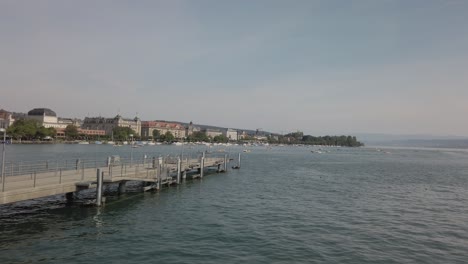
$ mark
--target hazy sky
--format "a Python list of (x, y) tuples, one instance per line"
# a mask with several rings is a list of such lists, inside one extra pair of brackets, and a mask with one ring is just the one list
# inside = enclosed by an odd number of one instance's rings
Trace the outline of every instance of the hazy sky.
[(37, 106), (51, 108), (63, 117), (105, 116), (112, 117), (119, 113), (127, 118), (137, 115), (144, 120), (163, 119), (242, 128), (256, 128), (276, 132), (299, 130), (312, 135), (372, 132), (409, 134), (468, 135), (468, 1), (430, 0), (311, 1), (288, 0), (190, 1), (132, 1), (0, 0), (0, 108), (24, 113)]

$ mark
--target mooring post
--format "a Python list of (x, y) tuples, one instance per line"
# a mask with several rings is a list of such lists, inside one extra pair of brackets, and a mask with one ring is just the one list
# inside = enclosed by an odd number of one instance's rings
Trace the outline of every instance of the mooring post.
[(181, 158), (179, 155), (177, 162), (177, 184), (180, 184), (181, 172)]
[(102, 200), (103, 175), (101, 172), (101, 169), (97, 169), (97, 180), (96, 197), (96, 206), (101, 206)]
[(240, 170), (241, 166), (241, 153), (239, 153), (238, 156), (238, 167)]
[(162, 173), (163, 159), (164, 158), (160, 157), (158, 159), (158, 175), (157, 186), (157, 190), (158, 190), (163, 186), (161, 185), (162, 179)]
[(78, 172), (80, 164), (80, 159), (77, 159), (76, 162), (76, 169)]
[(73, 201), (74, 197), (74, 193), (72, 192), (67, 192), (65, 195), (67, 202), (69, 202), (69, 203)]
[(118, 194), (121, 194), (126, 192), (126, 181), (120, 181), (119, 183), (118, 190)]
[(33, 186), (35, 189), (36, 185), (36, 171), (34, 171), (34, 181)]
[(59, 175), (59, 184), (61, 184), (62, 180), (62, 168), (60, 168)]
[(227, 172), (227, 164), (228, 156), (226, 153), (224, 156), (224, 172)]
[(107, 158), (107, 166), (110, 167), (111, 163), (111, 158), (109, 155)]
[(82, 174), (81, 178), (82, 182), (84, 179), (84, 175), (85, 175), (84, 171), (85, 167), (85, 163), (82, 163)]
[(204, 174), (203, 176), (204, 172), (204, 165), (205, 159), (204, 154), (202, 158), (201, 157), (200, 170), (200, 178), (203, 178)]

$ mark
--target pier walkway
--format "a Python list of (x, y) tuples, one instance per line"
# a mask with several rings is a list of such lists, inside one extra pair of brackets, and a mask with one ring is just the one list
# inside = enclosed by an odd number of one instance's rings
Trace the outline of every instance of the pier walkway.
[(210, 168), (214, 169), (218, 172), (226, 172), (229, 159), (227, 154), (222, 153), (206, 155), (204, 152), (197, 157), (155, 157), (147, 158), (146, 154), (142, 159), (123, 159), (118, 156), (108, 157), (107, 161), (99, 161), (79, 159), (74, 160), (25, 162), (5, 166), (5, 170), (0, 189), (0, 204), (4, 204), (55, 195), (66, 194), (69, 199), (74, 193), (84, 189), (97, 188), (101, 177), (102, 184), (119, 183), (119, 192), (124, 192), (126, 181), (136, 181), (145, 182), (143, 190), (158, 189), (163, 185), (178, 184), (187, 177), (188, 172), (191, 178), (200, 178), (204, 176), (204, 171)]

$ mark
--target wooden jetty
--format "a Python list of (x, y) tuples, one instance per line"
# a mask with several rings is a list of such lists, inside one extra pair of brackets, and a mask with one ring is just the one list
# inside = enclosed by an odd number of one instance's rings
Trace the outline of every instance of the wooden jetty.
[(100, 206), (102, 202), (102, 189), (105, 184), (119, 183), (118, 192), (125, 192), (126, 181), (138, 181), (144, 183), (143, 191), (154, 189), (158, 190), (164, 185), (180, 184), (189, 174), (191, 178), (203, 178), (206, 169), (213, 168), (218, 172), (227, 172), (228, 164), (231, 160), (226, 153), (221, 156), (207, 156), (204, 151), (199, 157), (160, 157), (144, 158), (136, 160), (132, 159), (122, 159), (117, 156), (108, 157), (107, 162), (83, 160), (66, 161), (23, 163), (5, 168), (5, 173), (1, 180), (0, 204), (4, 204), (61, 194), (65, 194), (67, 199), (72, 199), (74, 193), (87, 189), (96, 188), (96, 205)]

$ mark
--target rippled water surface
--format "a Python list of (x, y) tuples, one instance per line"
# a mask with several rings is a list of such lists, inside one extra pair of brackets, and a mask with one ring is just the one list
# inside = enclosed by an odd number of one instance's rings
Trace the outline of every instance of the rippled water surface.
[[(377, 151), (373, 149), (332, 148), (320, 154), (310, 152), (311, 148), (299, 147), (254, 147), (250, 153), (243, 153), (242, 170), (231, 170), (226, 174), (211, 174), (200, 180), (188, 181), (179, 186), (164, 189), (160, 192), (132, 192), (119, 197), (110, 192), (106, 206), (101, 208), (66, 205), (62, 196), (0, 206), (0, 263), (276, 263), (466, 263), (468, 259), (468, 152), (447, 150), (399, 150)], [(78, 157), (84, 153), (99, 158), (118, 152), (128, 154), (130, 147), (116, 148), (109, 146), (50, 145), (46, 146), (8, 146), (8, 159), (52, 159), (60, 157)], [(180, 153), (181, 146), (148, 146), (135, 150), (134, 156), (145, 153)], [(233, 154), (243, 150), (238, 147), (222, 147)]]

